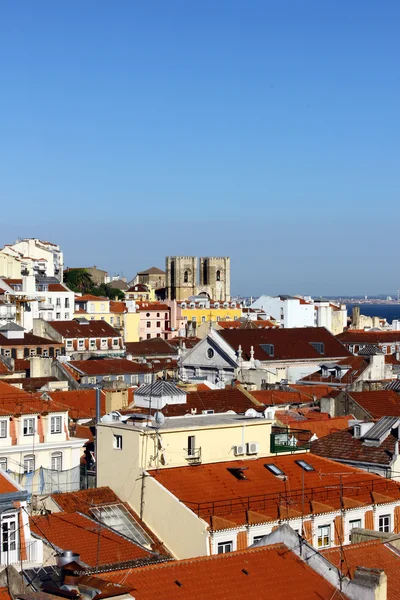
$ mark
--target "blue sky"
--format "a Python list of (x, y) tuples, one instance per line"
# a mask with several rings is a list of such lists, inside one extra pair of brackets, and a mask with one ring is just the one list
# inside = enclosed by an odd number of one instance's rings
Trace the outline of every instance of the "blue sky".
[(394, 292), (400, 284), (396, 274), (399, 251), (400, 127), (399, 2), (290, 0), (286, 2), (227, 0), (112, 1), (2, 1), (0, 8), (0, 244), (25, 236), (41, 236), (63, 245), (67, 266), (93, 264), (129, 277), (153, 264), (162, 267), (167, 254), (231, 255), (233, 291), (240, 294), (283, 293), (338, 294)]

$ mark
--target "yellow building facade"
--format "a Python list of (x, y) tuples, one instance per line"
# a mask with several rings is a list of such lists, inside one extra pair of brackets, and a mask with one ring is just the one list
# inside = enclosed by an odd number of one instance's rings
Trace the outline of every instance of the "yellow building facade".
[(139, 341), (139, 333), (140, 315), (136, 310), (134, 303), (128, 303), (121, 301), (113, 301), (108, 298), (88, 295), (75, 298), (75, 309), (74, 318), (86, 318), (89, 320), (102, 320), (108, 323), (119, 332), (120, 332), (125, 342), (135, 342)]

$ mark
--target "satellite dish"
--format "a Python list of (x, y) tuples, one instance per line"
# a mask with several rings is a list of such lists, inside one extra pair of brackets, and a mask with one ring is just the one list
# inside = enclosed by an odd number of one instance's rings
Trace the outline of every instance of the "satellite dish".
[(245, 412), (245, 416), (247, 417), (254, 418), (258, 416), (258, 414), (256, 410), (252, 408), (250, 408)]
[(154, 420), (156, 424), (160, 426), (164, 424), (165, 422), (165, 417), (162, 412), (158, 411), (157, 411), (154, 416)]

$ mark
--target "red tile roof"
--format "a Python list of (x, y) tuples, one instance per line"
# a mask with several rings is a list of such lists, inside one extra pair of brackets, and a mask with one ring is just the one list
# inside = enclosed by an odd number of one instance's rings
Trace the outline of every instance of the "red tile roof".
[[(221, 330), (217, 332), (236, 352), (241, 344), (244, 359), (249, 361), (251, 346), (253, 346), (255, 359), (265, 361), (311, 359), (318, 359), (322, 362), (325, 358), (342, 358), (352, 356), (349, 352), (329, 331), (324, 328), (308, 327), (310, 328), (276, 329), (251, 329)], [(273, 344), (275, 353), (271, 356), (260, 346), (263, 344)], [(310, 343), (322, 343), (325, 351), (321, 355)]]
[(388, 465), (392, 462), (396, 443), (396, 439), (393, 435), (389, 435), (379, 446), (368, 446), (364, 444), (362, 439), (353, 438), (353, 428), (346, 428), (345, 430), (333, 432), (313, 442), (311, 446), (312, 453), (334, 460), (355, 461), (363, 463), (373, 463), (377, 464)]
[(72, 291), (70, 290), (64, 285), (60, 283), (52, 283), (48, 284), (48, 291), (51, 292), (55, 292), (59, 291), (64, 292), (68, 292)]
[(145, 284), (135, 284), (125, 291), (128, 293), (141, 292), (145, 292), (146, 294), (149, 290), (149, 289)]
[(9, 590), (7, 587), (1, 587), (0, 590), (0, 600), (12, 600)]
[(317, 383), (334, 384), (346, 385), (352, 383), (358, 379), (366, 368), (369, 366), (369, 361), (359, 356), (354, 356), (335, 362), (344, 369), (341, 373), (342, 376), (336, 377), (334, 373), (330, 372), (325, 377), (321, 369), (301, 379), (300, 381), (308, 382), (313, 381)]
[(336, 336), (340, 342), (348, 344), (361, 344), (359, 343), (376, 344), (383, 343), (400, 342), (400, 331), (393, 330), (385, 331), (370, 331), (349, 329), (341, 333)]
[(127, 312), (127, 310), (125, 302), (121, 301), (110, 301), (110, 312), (115, 313), (122, 313), (120, 314)]
[(126, 342), (126, 353), (136, 357), (159, 356), (177, 357), (177, 349), (164, 339), (160, 338), (152, 338), (152, 339), (135, 342)]
[[(342, 474), (346, 473), (345, 496), (350, 499), (354, 498), (363, 505), (371, 505), (373, 496), (377, 491), (389, 501), (400, 501), (400, 487), (396, 482), (341, 464), (339, 468), (336, 462), (308, 453), (299, 453), (292, 455), (263, 457), (252, 460), (237, 460), (212, 464), (202, 464), (194, 468), (182, 467), (163, 469), (159, 471), (150, 471), (150, 475), (202, 518), (209, 519), (213, 515), (222, 516), (234, 523), (243, 524), (248, 520), (248, 511), (255, 511), (263, 522), (278, 520), (281, 512), (287, 505), (287, 495), (290, 494), (291, 508), (301, 514), (303, 505), (305, 514), (313, 514), (329, 512), (340, 509), (340, 483), (337, 477), (338, 468)], [(272, 462), (286, 474), (285, 480), (274, 476), (264, 465)], [(238, 479), (227, 469), (244, 468), (245, 479)], [(300, 459), (304, 460), (313, 467), (313, 471), (306, 472), (295, 462)], [(304, 476), (304, 494), (302, 490)]]
[[(94, 418), (96, 415), (96, 390), (92, 389), (76, 389), (78, 390), (64, 391), (48, 392), (53, 406), (59, 410), (68, 410), (69, 417), (75, 420), (79, 418)], [(100, 402), (101, 414), (105, 415), (105, 394), (103, 390), (101, 390)]]
[(165, 555), (169, 555), (162, 543), (156, 537), (130, 506), (129, 504), (123, 502), (111, 488), (104, 486), (105, 487), (94, 488), (67, 493), (62, 493), (52, 494), (52, 499), (64, 513), (74, 513), (79, 512), (84, 514), (93, 519), (91, 509), (95, 506), (123, 504), (134, 520), (138, 522), (148, 535), (152, 543), (152, 549), (157, 552)]
[(251, 395), (259, 402), (267, 406), (293, 404), (314, 403), (317, 399), (312, 393), (283, 391), (281, 390), (273, 390), (259, 390), (251, 391)]
[(159, 302), (142, 301), (138, 301), (136, 302), (139, 311), (151, 312), (152, 311), (159, 311), (168, 312), (170, 311), (170, 307), (166, 304)]
[(13, 492), (19, 491), (19, 489), (15, 484), (11, 482), (7, 476), (1, 472), (0, 473), (0, 494), (12, 493)]
[(328, 397), (330, 393), (336, 390), (328, 385), (320, 385), (322, 384), (314, 385), (290, 384), (290, 389), (295, 390), (314, 397), (319, 400), (323, 397)]
[(175, 337), (167, 341), (167, 342), (175, 348), (176, 348), (180, 347), (184, 345), (186, 349), (190, 349), (194, 347), (200, 340), (200, 338), (194, 337)]
[(81, 561), (90, 566), (104, 565), (120, 563), (127, 561), (150, 558), (152, 554), (103, 526), (97, 522), (77, 513), (62, 512), (49, 514), (44, 516), (35, 516), (30, 518), (31, 529), (32, 533), (46, 541), (63, 550), (72, 550), (80, 555)]
[[(132, 586), (135, 600), (153, 600), (157, 599), (170, 600), (208, 600), (212, 598), (216, 600), (242, 600), (246, 599), (263, 600), (270, 598), (277, 600), (286, 600), (294, 598), (298, 600), (331, 600), (338, 595), (332, 585), (281, 543), (271, 546), (265, 546), (213, 556), (194, 558), (138, 568), (130, 571), (118, 571), (102, 573), (102, 578)], [(343, 594), (342, 599), (347, 600)]]
[(21, 338), (15, 338), (9, 339), (2, 334), (0, 334), (0, 347), (10, 347), (23, 346), (27, 347), (31, 346), (42, 347), (48, 348), (49, 346), (58, 348), (64, 345), (52, 339), (48, 338), (44, 338), (34, 335), (30, 333), (24, 332), (24, 336)]
[[(400, 556), (397, 550), (388, 544), (384, 544), (381, 540), (374, 540), (372, 541), (348, 545), (344, 546), (344, 560), (342, 567), (344, 575), (353, 578), (356, 568), (360, 565), (367, 568), (384, 570), (387, 577), (387, 600), (398, 600), (399, 596), (400, 582)], [(333, 549), (322, 550), (322, 553), (329, 561), (340, 569), (341, 558), (340, 553), (340, 548), (331, 548)]]
[(32, 378), (26, 377), (19, 378), (11, 378), (7, 381), (13, 385), (21, 385), (23, 390), (30, 392), (37, 391), (41, 388), (48, 383), (58, 381), (57, 377), (36, 377)]
[(268, 320), (248, 320), (244, 321), (240, 320), (234, 321), (219, 321), (218, 326), (223, 329), (260, 329), (279, 328), (279, 325), (272, 321)]
[(372, 418), (380, 418), (384, 416), (400, 416), (400, 395), (391, 390), (380, 390), (382, 391), (347, 392), (349, 396), (355, 400), (364, 410), (370, 414)]
[(163, 414), (167, 416), (178, 416), (190, 413), (195, 409), (198, 415), (204, 410), (213, 410), (217, 413), (231, 410), (237, 413), (243, 413), (250, 408), (262, 411), (264, 406), (250, 398), (238, 388), (228, 388), (228, 389), (200, 391), (187, 392), (187, 400), (186, 404), (173, 404), (165, 406), (162, 410)]
[[(330, 418), (330, 419), (315, 421), (317, 420), (305, 420), (300, 423), (301, 429), (305, 429), (309, 431), (313, 436), (314, 434), (319, 438), (323, 438), (338, 431), (341, 432), (341, 430), (348, 428), (350, 419), (351, 420), (355, 418), (351, 415), (346, 416)], [(329, 458), (334, 458), (332, 457), (326, 457)]]
[(11, 373), (9, 369), (7, 368), (5, 364), (0, 361), (0, 375), (9, 375)]
[(108, 337), (106, 338), (120, 337), (120, 333), (105, 321), (99, 320), (91, 320), (82, 325), (76, 320), (71, 320), (69, 321), (50, 321), (49, 325), (65, 338), (95, 338)]
[(108, 297), (98, 296), (87, 294), (85, 295), (79, 296), (75, 296), (75, 302), (77, 303), (82, 302), (95, 301), (104, 302), (104, 301), (108, 302), (109, 298)]
[(70, 361), (68, 364), (69, 367), (76, 370), (84, 375), (119, 375), (124, 374), (147, 373), (151, 371), (151, 369), (147, 364), (139, 363), (127, 359), (119, 358), (111, 358), (107, 359)]

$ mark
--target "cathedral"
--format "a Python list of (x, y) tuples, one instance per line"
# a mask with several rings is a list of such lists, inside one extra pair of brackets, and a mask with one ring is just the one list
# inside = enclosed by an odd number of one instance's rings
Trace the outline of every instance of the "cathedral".
[(167, 298), (171, 300), (185, 300), (192, 296), (197, 296), (202, 295), (207, 297), (212, 300), (226, 302), (230, 300), (230, 257), (201, 257), (198, 262), (198, 257), (180, 256), (166, 257), (166, 288)]

